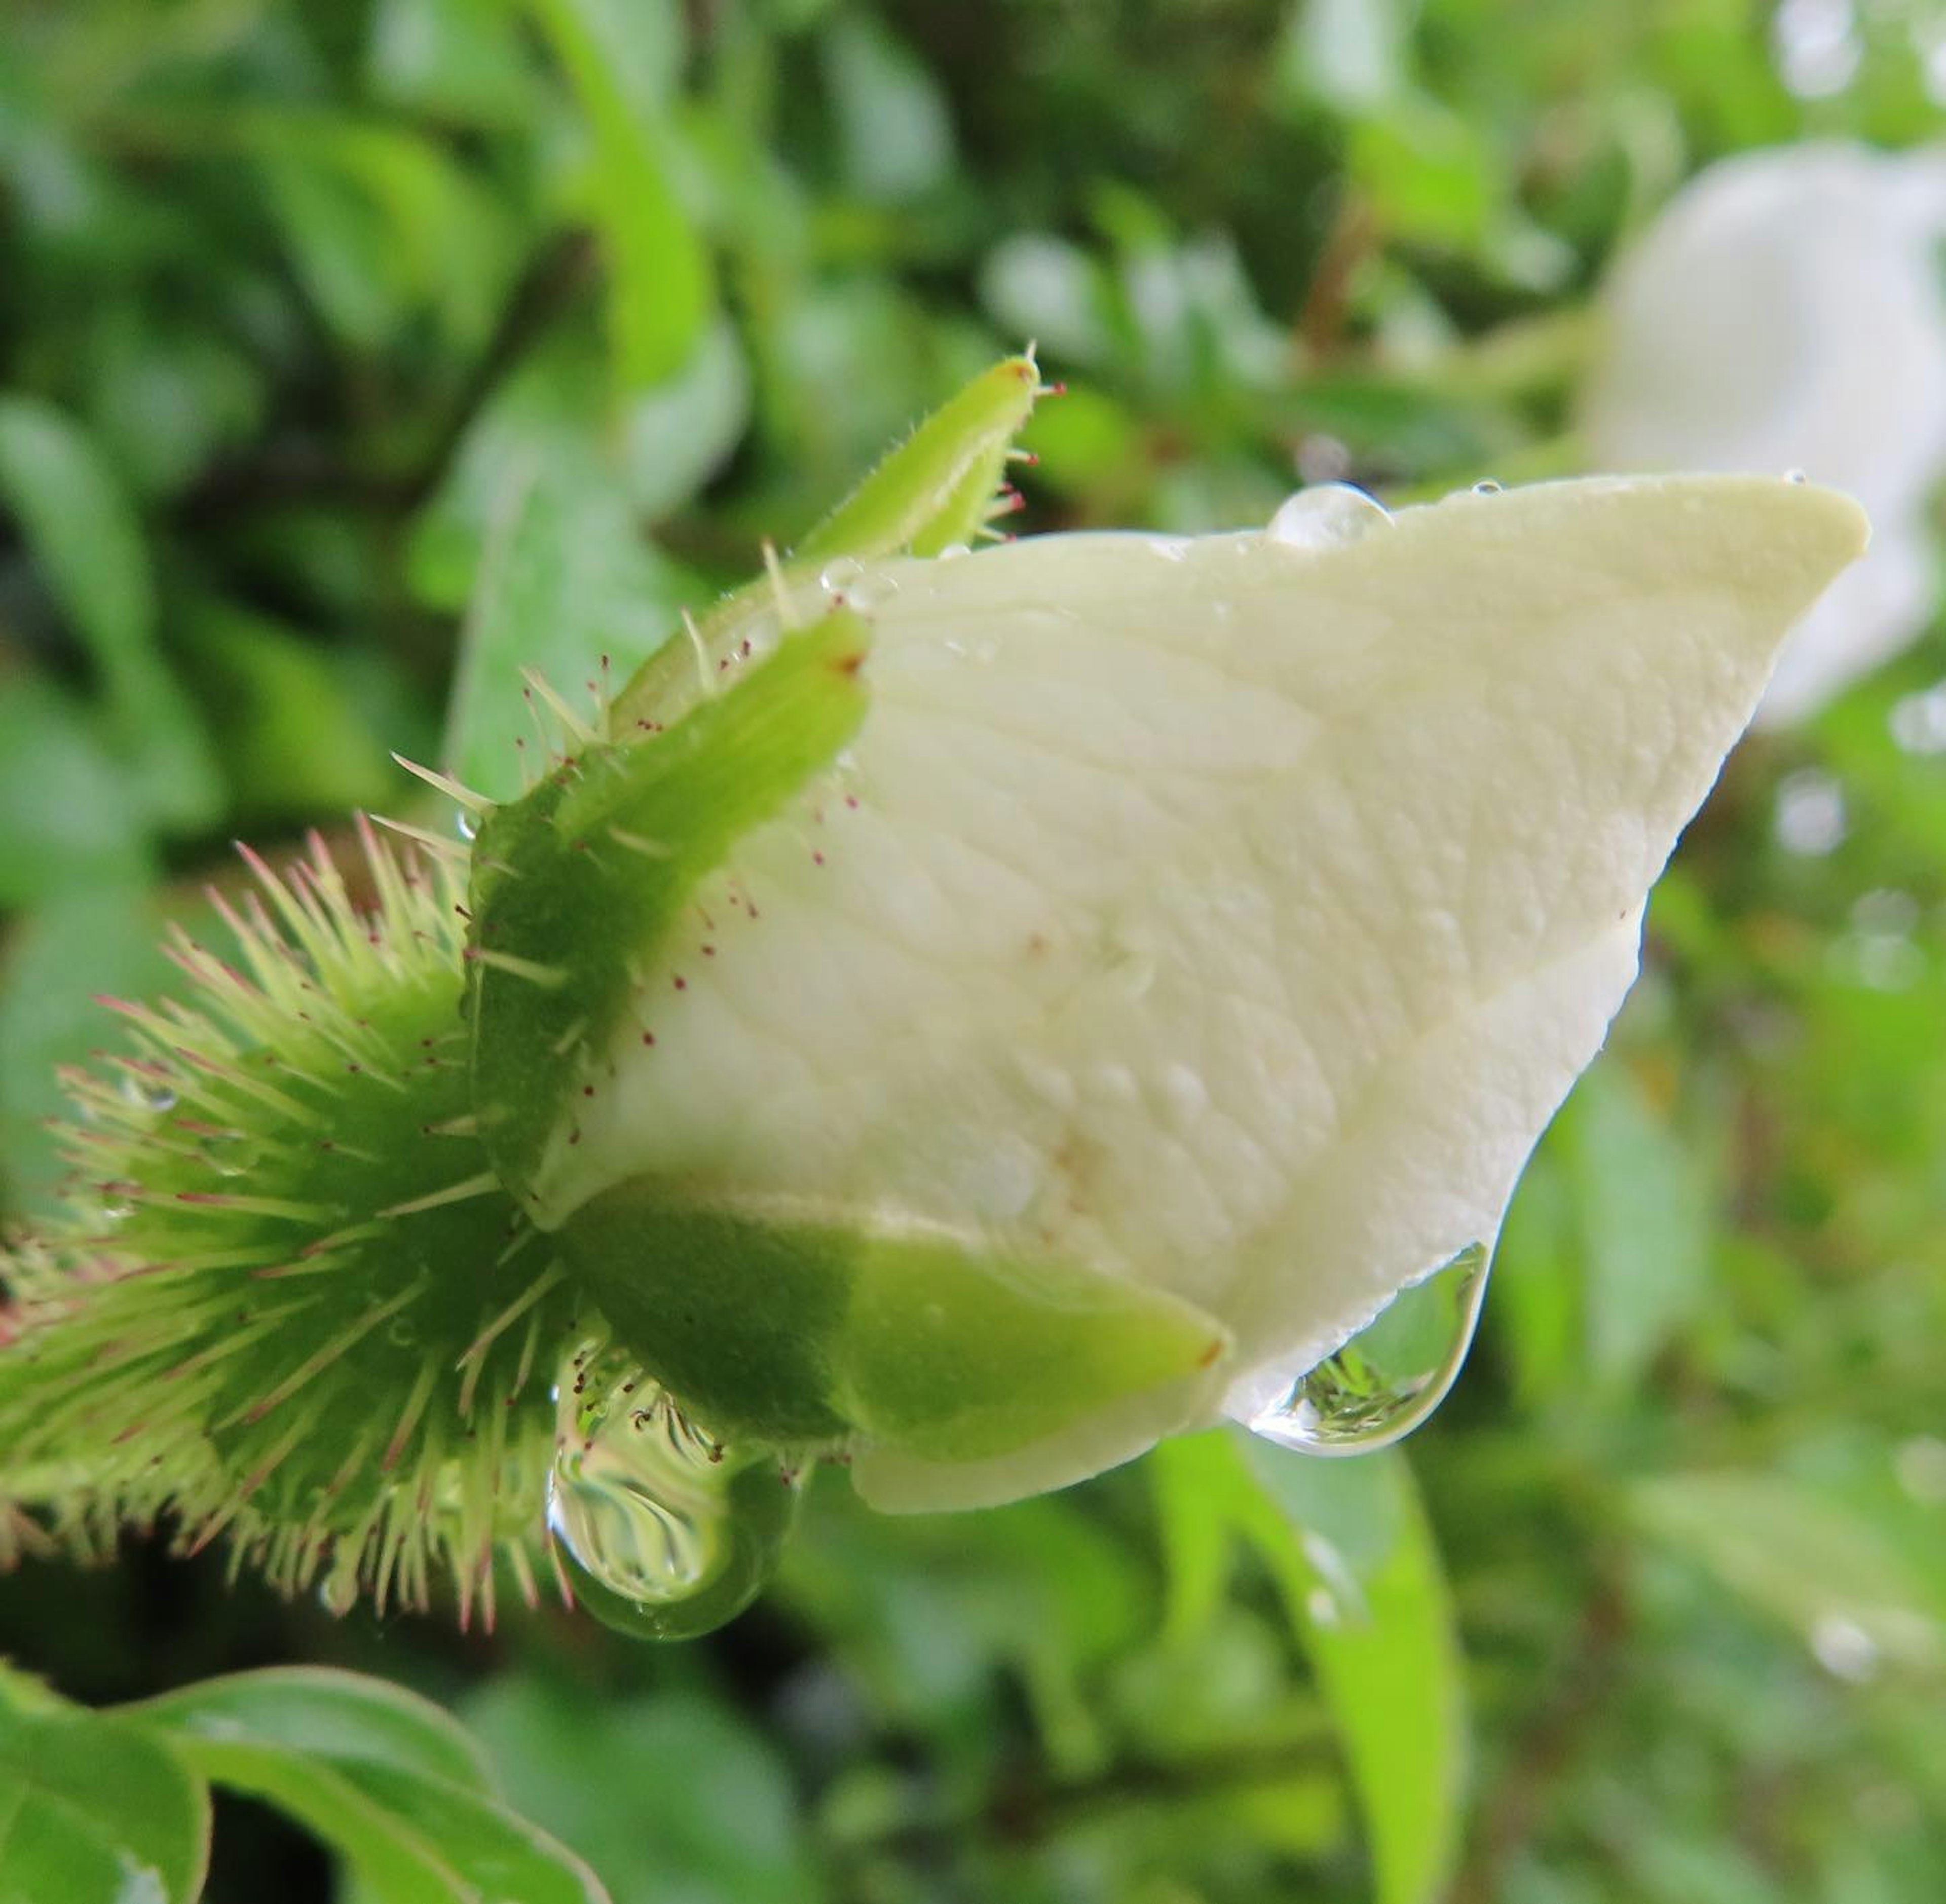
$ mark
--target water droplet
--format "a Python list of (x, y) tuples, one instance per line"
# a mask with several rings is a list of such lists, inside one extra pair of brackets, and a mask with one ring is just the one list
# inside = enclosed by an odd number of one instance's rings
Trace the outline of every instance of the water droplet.
[(125, 1074), (122, 1081), (122, 1095), (131, 1103), (159, 1114), (174, 1109), (178, 1102), (177, 1093), (168, 1086), (144, 1083), (134, 1076)]
[(696, 1637), (719, 1627), (746, 1609), (768, 1580), (795, 1519), (802, 1495), (795, 1476), (782, 1471), (774, 1450), (719, 1448), (690, 1422), (657, 1385), (619, 1364), (612, 1354), (561, 1370), (557, 1411), (558, 1447), (548, 1483), (547, 1518), (577, 1601), (607, 1625), (633, 1636), (668, 1640)]
[(1379, 1315), (1338, 1350), (1299, 1377), (1287, 1396), (1251, 1419), (1253, 1431), (1299, 1451), (1326, 1455), (1361, 1453), (1388, 1445), (1421, 1424), (1444, 1400), (1463, 1365), (1483, 1308), (1490, 1261), (1487, 1247), (1475, 1242), (1422, 1281), (1401, 1291)]
[(475, 817), (467, 809), (461, 808), (456, 811), (454, 819), (456, 831), (461, 839), (470, 844), (477, 838), (478, 827)]
[(208, 1133), (201, 1139), (200, 1148), (205, 1160), (215, 1173), (230, 1179), (250, 1175), (262, 1161), (262, 1145), (239, 1130)]
[(1476, 482), (1472, 485), (1470, 493), (1477, 496), (1488, 496), (1503, 493), (1504, 485), (1496, 479), (1487, 478)]
[(938, 551), (935, 560), (942, 562), (956, 561), (965, 557), (971, 552), (968, 544), (956, 542), (945, 546)]
[(1377, 529), (1391, 526), (1392, 518), (1382, 505), (1364, 491), (1351, 484), (1333, 482), (1299, 490), (1284, 502), (1271, 518), (1265, 532), (1269, 539), (1292, 547), (1320, 550), (1354, 542)]
[(1790, 468), (1784, 472), (1784, 479), (1787, 484), (1796, 486), (1803, 486), (1809, 481), (1806, 472), (1800, 468)]
[(865, 573), (863, 564), (854, 558), (845, 556), (835, 558), (820, 572), (819, 586), (828, 592), (848, 591)]

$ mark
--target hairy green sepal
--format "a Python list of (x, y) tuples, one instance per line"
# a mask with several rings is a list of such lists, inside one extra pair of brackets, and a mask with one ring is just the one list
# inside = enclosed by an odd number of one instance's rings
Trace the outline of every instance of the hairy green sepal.
[(869, 647), (869, 627), (857, 614), (836, 608), (661, 731), (647, 720), (619, 742), (593, 746), (564, 762), (525, 799), (494, 810), (483, 824), (475, 848), (471, 898), (469, 1016), (474, 1102), (485, 1142), (503, 1181), (551, 1224), (536, 1179), (558, 1126), (572, 1119), (590, 1054), (605, 1050), (640, 977), (697, 884), (745, 832), (771, 815), (846, 743), (863, 716), (866, 695), (859, 674)]
[[(900, 553), (928, 557), (978, 538), (1002, 504), (996, 500), (1008, 458), (1040, 391), (1038, 369), (1030, 356), (1006, 359), (979, 376), (926, 419), (783, 560), (776, 577), (761, 576), (727, 595), (705, 617), (700, 630), (705, 646), (715, 651), (734, 629), (772, 605), (777, 580), (791, 584), (813, 579), (822, 567), (844, 558), (861, 563)], [(682, 698), (688, 682), (689, 659), (681, 642), (670, 642), (650, 657), (616, 697), (613, 716), (622, 731), (640, 720), (660, 720), (672, 698)]]
[(1061, 1260), (993, 1255), (944, 1233), (899, 1234), (774, 1213), (749, 1214), (688, 1201), (675, 1188), (639, 1179), (604, 1193), (578, 1210), (558, 1235), (564, 1255), (617, 1331), (658, 1377), (717, 1432), (791, 1446), (862, 1436), (918, 1458), (946, 1462), (987, 1460), (1044, 1437), (1115, 1401), (1188, 1376), (1215, 1360), (1228, 1342), (1221, 1325), (1180, 1300)]

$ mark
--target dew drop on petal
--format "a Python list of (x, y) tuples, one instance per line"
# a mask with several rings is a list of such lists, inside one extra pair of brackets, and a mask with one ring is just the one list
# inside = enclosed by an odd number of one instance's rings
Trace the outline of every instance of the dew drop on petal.
[(1328, 1456), (1366, 1452), (1391, 1445), (1426, 1420), (1451, 1389), (1467, 1356), (1483, 1307), (1491, 1259), (1487, 1247), (1475, 1242), (1424, 1279), (1401, 1291), (1379, 1316), (1333, 1353), (1301, 1375), (1286, 1396), (1250, 1419), (1253, 1432), (1300, 1452)]
[(1471, 487), (1471, 494), (1479, 496), (1487, 496), (1503, 493), (1504, 485), (1496, 479), (1487, 478), (1475, 483)]
[(1265, 530), (1268, 539), (1295, 548), (1323, 550), (1356, 542), (1379, 528), (1392, 526), (1392, 518), (1382, 505), (1364, 490), (1348, 484), (1329, 483), (1300, 490), (1287, 499), (1271, 517)]
[(802, 1494), (795, 1475), (781, 1470), (774, 1450), (718, 1447), (656, 1385), (601, 1357), (576, 1368), (564, 1363), (557, 1396), (558, 1448), (548, 1486), (547, 1522), (577, 1602), (609, 1627), (635, 1637), (669, 1640), (714, 1631), (748, 1607), (770, 1578), (796, 1518)]
[(848, 592), (865, 573), (864, 565), (854, 557), (843, 556), (834, 559), (821, 570), (819, 577), (819, 586), (827, 592)]

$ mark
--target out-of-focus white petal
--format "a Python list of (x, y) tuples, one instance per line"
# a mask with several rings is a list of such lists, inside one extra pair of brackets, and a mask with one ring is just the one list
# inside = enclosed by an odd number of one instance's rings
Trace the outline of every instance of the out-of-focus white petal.
[(1876, 526), (1872, 554), (1833, 589), (1793, 635), (1759, 718), (1775, 723), (1807, 716), (1844, 685), (1900, 650), (1926, 626), (1938, 604), (1938, 577), (1923, 508), (1946, 467), (1946, 295), (1938, 253), (1946, 227), (1946, 153), (1889, 155), (1833, 142), (1747, 153), (1711, 167), (1682, 191), (1616, 267), (1605, 292), (1603, 339), (1583, 394), (1582, 418), (1591, 465), (1625, 471), (1693, 468), (1774, 474), (1794, 468), (1858, 496)]
[(617, 1182), (644, 1175), (722, 1204), (794, 1198), (842, 1219), (944, 1225), (981, 1250), (1068, 1260), (1178, 1295), (1230, 1326), (1237, 1352), (1157, 1413), (1138, 1400), (1002, 1458), (955, 1464), (865, 1449), (858, 1482), (879, 1505), (942, 1507), (1005, 1498), (1078, 1479), (1217, 1410), (1232, 1384), (1237, 1410), (1341, 1343), (1404, 1285), (1496, 1230), (1518, 1170), (1632, 981), (1643, 897), (1756, 703), (1783, 631), (1863, 542), (1862, 518), (1844, 498), (1779, 478), (1576, 482), (1444, 501), (1321, 549), (1261, 533), (1187, 540), (1070, 536), (845, 576), (845, 595), (874, 623), (869, 710), (854, 746), (783, 815), (749, 833), (696, 895), (695, 924), (641, 974), (655, 1006), (652, 1053), (635, 1027), (590, 1060), (599, 1096), (579, 1099), (540, 1176), (555, 1219)]

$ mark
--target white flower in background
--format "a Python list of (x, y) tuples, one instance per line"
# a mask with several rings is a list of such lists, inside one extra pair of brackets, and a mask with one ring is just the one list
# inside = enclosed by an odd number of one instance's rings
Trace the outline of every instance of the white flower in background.
[[(1353, 491), (1306, 492), (1263, 531), (1192, 539), (1062, 535), (938, 561), (843, 562), (725, 630), (701, 678), (741, 684), (712, 699), (692, 678), (655, 729), (563, 789), (556, 817), (514, 808), (481, 830), (480, 852), (506, 873), (474, 894), (481, 963), (473, 1035), (499, 1052), (479, 1103), (524, 1198), (653, 1374), (714, 1428), (849, 1445), (860, 1491), (892, 1509), (971, 1506), (1066, 1485), (1225, 1411), (1252, 1420), (1407, 1286), (1496, 1233), (1518, 1170), (1633, 981), (1645, 895), (1756, 704), (1785, 630), (1863, 544), (1863, 518), (1844, 498), (1775, 476), (1563, 483), (1385, 513)], [(789, 696), (859, 691), (854, 728), (670, 904), (631, 913), (641, 879), (676, 879), (696, 802), (669, 779), (713, 758), (712, 813), (806, 730)], [(700, 718), (750, 737), (681, 745)]]
[(1753, 153), (1715, 165), (1688, 184), (1618, 264), (1604, 292), (1604, 336), (1583, 395), (1582, 416), (1591, 467), (1625, 470), (1708, 469), (1773, 474), (1796, 468), (1859, 498), (1874, 524), (1872, 551), (1823, 598), (1786, 644), (1759, 719), (1777, 724), (1810, 715), (1847, 683), (1901, 650), (1929, 623), (1941, 598), (1928, 499), (1946, 470), (1946, 151), (1892, 156), (1848, 144), (1824, 142)]

